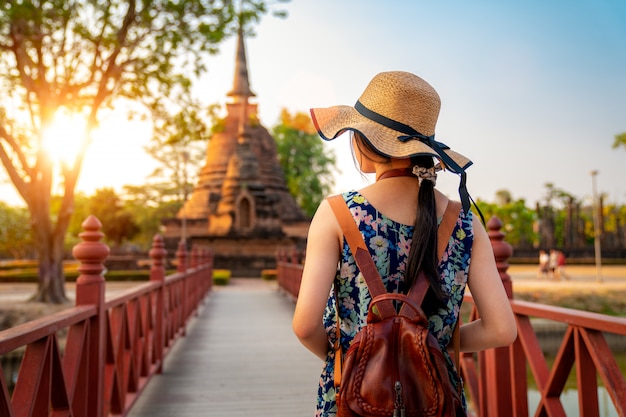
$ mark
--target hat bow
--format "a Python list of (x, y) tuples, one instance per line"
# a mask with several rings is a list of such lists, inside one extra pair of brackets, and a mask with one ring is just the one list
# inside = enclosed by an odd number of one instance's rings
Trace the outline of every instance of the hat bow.
[(405, 134), (397, 137), (398, 140), (404, 143), (410, 140), (419, 140), (431, 148), (437, 155), (446, 168), (460, 175), (459, 193), (464, 211), (467, 212), (470, 206), (470, 198), (466, 183), (466, 174), (465, 170), (443, 151), (450, 148), (446, 145), (434, 140), (435, 135), (426, 136), (416, 130), (410, 126), (389, 118), (371, 110), (364, 106), (358, 99), (354, 107), (362, 116), (389, 128)]

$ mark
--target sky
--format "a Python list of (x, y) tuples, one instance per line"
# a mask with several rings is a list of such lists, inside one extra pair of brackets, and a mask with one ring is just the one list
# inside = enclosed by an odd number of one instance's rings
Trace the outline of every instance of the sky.
[[(626, 204), (626, 148), (612, 149), (615, 135), (626, 131), (626, 3), (622, 0), (528, 0), (521, 2), (444, 0), (440, 1), (410, 0), (383, 1), (363, 0), (295, 0), (280, 6), (289, 13), (285, 20), (267, 15), (255, 29), (256, 36), (246, 40), (250, 85), (256, 95), (261, 123), (269, 129), (278, 123), (282, 107), (292, 112), (308, 112), (311, 107), (354, 104), (374, 75), (383, 71), (409, 71), (427, 80), (440, 94), (442, 105), (435, 138), (472, 159), (474, 163), (468, 170), (468, 188), (473, 198), (494, 202), (497, 191), (508, 190), (516, 200), (523, 198), (529, 207), (545, 198), (547, 182), (589, 204), (592, 196), (592, 171), (597, 171), (597, 192), (605, 194), (607, 203)], [(95, 139), (87, 154), (77, 190), (91, 194), (96, 188), (111, 187), (121, 190), (122, 184), (142, 184), (157, 164), (142, 150), (150, 136), (142, 126), (127, 126), (123, 120), (110, 119), (102, 122), (112, 130)], [(220, 54), (208, 59), (209, 71), (198, 80), (196, 95), (206, 104), (225, 103), (234, 76), (235, 38), (223, 43)], [(353, 164), (347, 135), (326, 145), (337, 157), (339, 169), (335, 177), (334, 192), (360, 187), (374, 180), (370, 176), (364, 180)], [(451, 173), (439, 174), (438, 188), (457, 200), (458, 177)], [(0, 199), (13, 204), (20, 204), (11, 186), (0, 184)], [(0, 181), (7, 175), (1, 170)]]

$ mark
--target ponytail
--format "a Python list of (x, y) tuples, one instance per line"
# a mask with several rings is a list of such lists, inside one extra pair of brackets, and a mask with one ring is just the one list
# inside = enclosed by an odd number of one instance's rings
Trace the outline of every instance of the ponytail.
[[(405, 276), (405, 293), (411, 288), (417, 279), (419, 272), (423, 271), (430, 284), (429, 292), (435, 296), (426, 296), (423, 307), (426, 313), (431, 314), (442, 304), (445, 297), (439, 281), (437, 251), (437, 238), (438, 226), (435, 197), (434, 182), (426, 180), (421, 182), (417, 198), (417, 209), (413, 235), (409, 253)], [(411, 158), (412, 165), (428, 168), (434, 167), (433, 158), (429, 156), (419, 156)]]
[[(406, 294), (416, 281), (420, 271), (424, 272), (429, 282), (430, 286), (422, 307), (427, 315), (433, 314), (443, 303), (446, 297), (439, 281), (437, 251), (437, 242), (438, 222), (436, 208), (434, 182), (426, 180), (421, 182), (417, 198), (417, 209), (413, 235), (408, 257), (404, 281)], [(390, 159), (382, 155), (357, 132), (353, 132), (355, 143), (364, 158), (367, 154), (380, 156), (380, 160), (374, 162), (385, 162)], [(423, 155), (411, 157), (411, 165), (426, 168), (434, 167), (434, 157)], [(357, 164), (353, 149), (353, 158)]]

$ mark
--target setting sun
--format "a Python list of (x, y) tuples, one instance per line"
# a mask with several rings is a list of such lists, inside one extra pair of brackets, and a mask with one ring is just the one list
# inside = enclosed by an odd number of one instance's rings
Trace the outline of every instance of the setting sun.
[[(155, 161), (144, 152), (143, 148), (151, 139), (151, 123), (141, 118), (128, 118), (131, 111), (127, 105), (122, 104), (115, 110), (107, 110), (102, 113), (98, 125), (90, 134), (90, 141), (86, 149), (78, 183), (78, 190), (90, 194), (97, 189), (105, 187), (120, 189), (122, 185), (143, 183), (145, 179), (155, 167)], [(72, 166), (86, 134), (86, 117), (81, 114), (73, 114), (64, 109), (58, 111), (54, 118), (54, 122), (44, 129), (42, 145), (53, 163)]]
[(81, 147), (81, 144), (85, 137), (86, 133), (86, 121), (83, 115), (72, 113), (65, 109), (60, 109), (55, 115), (52, 124), (44, 128), (42, 145), (53, 162), (58, 162), (66, 164), (72, 164)]
[[(145, 117), (128, 118), (131, 110), (128, 105), (120, 104), (115, 109), (103, 111), (99, 119), (99, 125), (91, 132), (91, 139), (86, 149), (79, 176), (76, 190), (90, 196), (98, 189), (109, 187), (121, 192), (124, 185), (145, 185), (146, 179), (158, 165), (157, 161), (147, 154), (144, 148), (150, 142), (152, 135), (152, 123)], [(55, 165), (56, 174), (60, 163), (71, 164), (80, 148), (80, 143), (86, 124), (86, 119), (80, 115), (71, 115), (61, 110), (54, 118), (54, 122), (43, 133), (43, 147)], [(2, 177), (3, 172), (0, 172), (0, 200), (15, 205), (24, 205), (23, 201), (16, 192)], [(56, 187), (60, 187), (58, 176)]]

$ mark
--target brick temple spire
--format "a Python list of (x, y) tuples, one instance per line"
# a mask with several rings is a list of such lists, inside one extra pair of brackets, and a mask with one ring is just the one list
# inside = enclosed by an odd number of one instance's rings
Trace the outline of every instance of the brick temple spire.
[(238, 31), (238, 41), (236, 53), (235, 71), (234, 78), (233, 89), (227, 93), (228, 96), (233, 97), (235, 103), (243, 101), (246, 102), (249, 97), (254, 97), (255, 95), (250, 88), (245, 47), (243, 28), (241, 22)]

